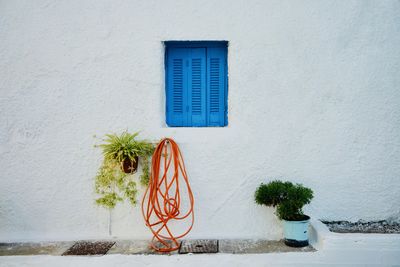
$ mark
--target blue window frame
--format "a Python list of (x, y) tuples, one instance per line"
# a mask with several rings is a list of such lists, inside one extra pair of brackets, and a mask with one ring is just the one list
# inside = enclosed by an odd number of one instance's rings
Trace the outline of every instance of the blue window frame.
[(166, 41), (165, 59), (166, 87), (166, 121), (168, 126), (175, 127), (222, 127), (227, 125), (227, 91), (228, 87), (227, 70), (227, 41)]

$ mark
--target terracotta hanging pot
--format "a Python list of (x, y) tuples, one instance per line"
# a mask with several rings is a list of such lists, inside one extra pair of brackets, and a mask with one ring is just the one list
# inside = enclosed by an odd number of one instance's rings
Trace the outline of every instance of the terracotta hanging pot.
[(122, 163), (122, 170), (126, 173), (133, 173), (137, 171), (139, 158), (137, 157), (135, 157), (135, 161), (129, 159), (129, 158), (124, 160)]

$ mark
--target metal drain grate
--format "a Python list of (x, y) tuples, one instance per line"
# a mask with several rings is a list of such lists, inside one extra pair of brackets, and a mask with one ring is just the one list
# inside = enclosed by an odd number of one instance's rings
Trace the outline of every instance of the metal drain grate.
[(181, 254), (194, 253), (218, 253), (219, 249), (218, 240), (183, 240), (179, 250), (180, 255)]
[(102, 255), (106, 254), (111, 247), (116, 243), (114, 242), (100, 242), (102, 241), (93, 242), (79, 241), (81, 242), (77, 242), (66, 251), (62, 254), (63, 256), (70, 255)]

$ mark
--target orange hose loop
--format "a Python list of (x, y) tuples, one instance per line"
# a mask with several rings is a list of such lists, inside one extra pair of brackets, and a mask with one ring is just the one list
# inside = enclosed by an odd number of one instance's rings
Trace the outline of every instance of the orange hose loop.
[[(151, 244), (152, 248), (160, 252), (170, 252), (179, 249), (180, 243), (178, 239), (182, 238), (189, 233), (193, 226), (194, 220), (194, 211), (193, 213), (194, 199), (189, 183), (182, 155), (176, 142), (169, 138), (165, 138), (160, 141), (155, 150), (152, 157), (152, 167), (149, 185), (145, 192), (142, 202), (142, 213), (147, 226), (152, 231), (153, 235)], [(182, 234), (174, 235), (168, 225), (170, 222), (183, 220), (187, 218), (190, 222), (190, 226)], [(189, 208), (185, 213), (181, 209), (181, 201), (189, 199)], [(181, 192), (184, 188), (187, 195), (186, 199)]]

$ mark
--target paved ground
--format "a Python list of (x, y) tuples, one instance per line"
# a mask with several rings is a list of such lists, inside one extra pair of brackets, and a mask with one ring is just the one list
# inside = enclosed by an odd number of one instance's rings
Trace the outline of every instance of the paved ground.
[(57, 242), (0, 244), (0, 267), (22, 267), (27, 266), (48, 267), (91, 267), (116, 266), (120, 267), (145, 266), (149, 267), (156, 266), (168, 267), (185, 266), (195, 267), (214, 266), (222, 267), (249, 266), (253, 267), (264, 266), (311, 266), (350, 266), (354, 267), (361, 266), (376, 267), (396, 266), (400, 267), (400, 254), (396, 248), (388, 249), (380, 248), (380, 249), (362, 246), (356, 246), (359, 242), (363, 243), (367, 241), (354, 240), (356, 243), (351, 242), (352, 246), (337, 246), (324, 248), (317, 251), (311, 247), (301, 248), (288, 248), (281, 241), (251, 240), (219, 240), (219, 253), (211, 254), (188, 254), (156, 255), (148, 249), (148, 242), (141, 241), (116, 240), (116, 244), (103, 256), (59, 256), (75, 242)]
[(23, 267), (27, 266), (40, 267), (104, 267), (108, 266), (129, 267), (145, 266), (150, 267), (156, 266), (167, 267), (187, 266), (192, 267), (218, 266), (219, 267), (254, 267), (269, 266), (290, 267), (298, 266), (302, 267), (331, 266), (360, 267), (358, 266), (377, 267), (399, 266), (399, 257), (394, 255), (388, 255), (379, 251), (358, 253), (341, 251), (331, 251), (327, 252), (321, 251), (302, 253), (293, 252), (283, 253), (243, 254), (228, 254), (224, 253), (210, 254), (181, 254), (168, 256), (152, 255), (123, 255), (119, 254), (100, 256), (48, 256), (50, 255), (0, 257), (0, 267)]

